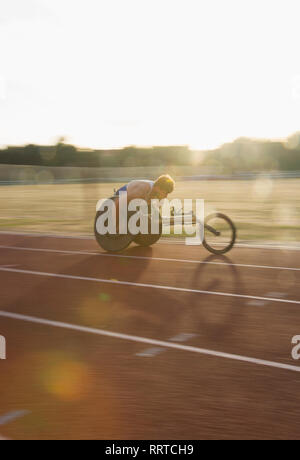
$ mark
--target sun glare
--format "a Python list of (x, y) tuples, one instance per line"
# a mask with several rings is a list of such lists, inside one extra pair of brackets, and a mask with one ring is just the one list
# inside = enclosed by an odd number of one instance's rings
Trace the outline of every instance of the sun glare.
[(105, 148), (129, 145), (153, 145), (182, 144), (197, 148), (212, 148), (241, 136), (270, 137), (285, 137), (299, 129), (300, 87), (299, 83), (300, 67), (296, 59), (300, 34), (297, 22), (297, 3), (292, 0), (275, 2), (267, 0), (260, 1), (180, 0), (125, 0), (89, 0), (73, 2), (65, 0), (28, 0), (26, 9), (22, 0), (5, 0), (0, 3), (3, 13), (0, 23), (0, 40), (6, 44), (3, 50), (0, 74), (0, 115), (1, 123), (0, 144), (49, 143), (62, 134), (79, 146)]

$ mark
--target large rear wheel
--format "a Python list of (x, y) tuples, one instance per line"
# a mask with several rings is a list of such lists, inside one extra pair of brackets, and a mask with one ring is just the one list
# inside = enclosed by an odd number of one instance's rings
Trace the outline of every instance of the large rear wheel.
[[(94, 231), (96, 240), (101, 248), (109, 252), (120, 252), (124, 250), (132, 243), (135, 238), (135, 236), (129, 233), (124, 235), (122, 234), (108, 234), (108, 233), (104, 235), (100, 233), (98, 228), (99, 220), (100, 216), (105, 212), (106, 212), (105, 203), (104, 203), (102, 211), (98, 211), (96, 215), (94, 227)], [(112, 196), (111, 200), (115, 200), (117, 198)], [(107, 221), (103, 223), (107, 226)]]

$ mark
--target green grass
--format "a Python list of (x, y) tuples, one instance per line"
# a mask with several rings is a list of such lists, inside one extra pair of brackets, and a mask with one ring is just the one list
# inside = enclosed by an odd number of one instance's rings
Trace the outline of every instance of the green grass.
[[(205, 199), (206, 214), (217, 210), (228, 214), (237, 225), (239, 240), (299, 241), (300, 217), (300, 179), (286, 179), (288, 180), (234, 181), (177, 182), (172, 198), (200, 198)], [(97, 201), (101, 198), (110, 197), (113, 193), (114, 188), (124, 184), (86, 184), (82, 185), (45, 185), (6, 187), (0, 187), (1, 198), (0, 205), (0, 230), (10, 230), (67, 234), (92, 234)]]

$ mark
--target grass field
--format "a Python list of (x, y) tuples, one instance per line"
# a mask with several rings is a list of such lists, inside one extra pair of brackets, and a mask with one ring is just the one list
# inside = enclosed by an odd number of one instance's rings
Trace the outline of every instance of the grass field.
[[(238, 229), (238, 236), (240, 240), (257, 240), (291, 242), (299, 241), (300, 217), (300, 208), (299, 179), (274, 180), (261, 178), (255, 181), (220, 181), (178, 182), (171, 198), (205, 198), (206, 213), (216, 210), (226, 213), (234, 220)], [(114, 188), (124, 184), (85, 184), (83, 185), (46, 185), (1, 187), (0, 216), (0, 230), (27, 231), (68, 234), (92, 234), (96, 204), (99, 199), (111, 196)]]

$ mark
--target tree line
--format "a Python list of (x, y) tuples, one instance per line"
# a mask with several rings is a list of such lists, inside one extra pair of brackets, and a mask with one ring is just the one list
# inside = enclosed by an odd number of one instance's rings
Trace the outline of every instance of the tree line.
[(56, 146), (46, 146), (30, 145), (19, 147), (10, 146), (0, 151), (0, 164), (87, 167), (115, 167), (178, 166), (201, 166), (212, 171), (222, 173), (229, 173), (255, 171), (291, 171), (300, 170), (300, 133), (296, 133), (285, 141), (274, 141), (240, 138), (231, 143), (224, 144), (218, 149), (207, 151), (198, 151), (192, 150), (187, 146), (175, 146), (143, 148), (133, 146), (115, 150), (84, 150), (60, 141)]
[(191, 161), (192, 152), (187, 146), (169, 147), (155, 147), (149, 148), (127, 147), (116, 150), (84, 150), (64, 143), (60, 143), (54, 146), (48, 146), (28, 145), (24, 147), (17, 147), (9, 146), (4, 150), (0, 150), (0, 164), (31, 165), (52, 166), (91, 167), (125, 167), (175, 165), (188, 165)]

